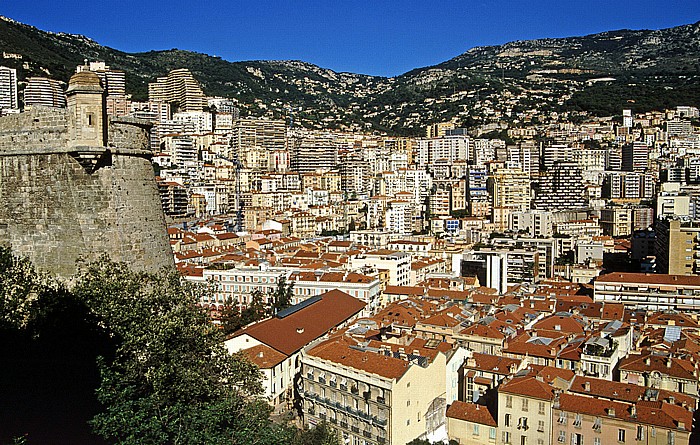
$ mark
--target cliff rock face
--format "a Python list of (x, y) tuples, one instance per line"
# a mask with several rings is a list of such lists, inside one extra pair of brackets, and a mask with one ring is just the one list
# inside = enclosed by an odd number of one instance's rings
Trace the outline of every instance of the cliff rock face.
[(98, 78), (80, 73), (72, 77), (68, 90), (68, 105), (66, 109), (35, 108), (25, 113), (0, 118), (0, 243), (10, 246), (15, 254), (29, 257), (37, 268), (68, 279), (75, 271), (78, 259), (94, 260), (105, 254), (113, 260), (129, 263), (136, 270), (153, 271), (173, 265), (163, 214), (148, 150), (149, 125), (134, 119), (109, 119), (104, 110), (104, 99)]

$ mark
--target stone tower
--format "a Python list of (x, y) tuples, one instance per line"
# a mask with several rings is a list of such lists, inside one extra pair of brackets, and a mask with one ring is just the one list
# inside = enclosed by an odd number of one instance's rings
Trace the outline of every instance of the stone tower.
[(78, 258), (93, 260), (105, 254), (114, 260), (127, 262), (136, 270), (154, 271), (173, 264), (164, 218), (150, 159), (149, 140), (150, 124), (136, 119), (108, 117), (105, 111), (104, 91), (96, 74), (87, 70), (76, 74), (70, 79), (67, 91), (67, 108), (60, 109), (35, 106), (28, 112), (0, 118), (0, 244), (9, 245), (16, 254), (29, 257), (37, 268), (67, 278), (75, 272)]

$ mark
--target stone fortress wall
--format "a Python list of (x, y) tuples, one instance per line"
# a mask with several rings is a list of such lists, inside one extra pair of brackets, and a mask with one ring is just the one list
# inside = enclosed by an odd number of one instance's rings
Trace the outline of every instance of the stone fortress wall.
[(105, 111), (104, 95), (97, 76), (90, 72), (81, 72), (72, 77), (67, 91), (68, 105), (67, 109), (34, 108), (27, 112), (0, 118), (0, 244), (9, 245), (15, 254), (27, 257), (40, 269), (68, 279), (75, 271), (78, 259), (94, 260), (105, 254), (113, 260), (126, 262), (136, 270), (154, 271), (174, 265), (165, 226), (165, 221), (150, 159), (151, 155), (148, 144), (150, 125), (142, 121), (126, 118), (108, 118)]

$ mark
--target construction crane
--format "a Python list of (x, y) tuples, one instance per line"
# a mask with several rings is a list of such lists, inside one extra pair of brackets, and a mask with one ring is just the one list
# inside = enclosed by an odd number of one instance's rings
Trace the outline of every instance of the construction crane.
[(239, 162), (237, 154), (234, 155), (234, 158), (231, 158), (218, 154), (217, 153), (216, 157), (224, 160), (229, 162), (233, 164), (235, 168), (235, 181), (236, 211), (236, 232), (243, 232), (243, 203), (241, 190), (240, 171), (243, 165)]

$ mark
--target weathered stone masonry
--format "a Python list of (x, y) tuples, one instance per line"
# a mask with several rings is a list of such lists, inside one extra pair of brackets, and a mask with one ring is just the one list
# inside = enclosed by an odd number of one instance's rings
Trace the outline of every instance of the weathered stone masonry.
[(72, 77), (68, 90), (68, 107), (64, 109), (35, 108), (28, 112), (0, 118), (0, 244), (9, 245), (16, 254), (26, 256), (40, 269), (68, 278), (75, 272), (77, 260), (81, 257), (91, 261), (106, 253), (112, 260), (128, 262), (134, 269), (153, 271), (173, 265), (162, 209), (155, 181), (148, 148), (150, 126), (144, 122), (129, 118), (107, 119), (102, 89), (95, 73), (83, 72)]

